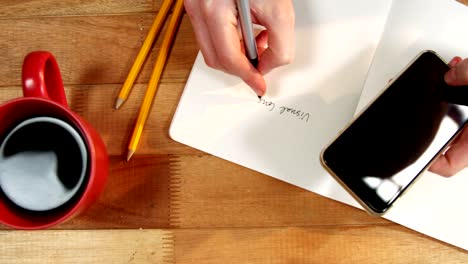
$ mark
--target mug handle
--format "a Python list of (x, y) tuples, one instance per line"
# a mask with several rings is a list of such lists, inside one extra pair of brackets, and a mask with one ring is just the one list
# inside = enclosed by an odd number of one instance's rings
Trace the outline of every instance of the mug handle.
[(46, 51), (36, 51), (28, 54), (23, 61), (22, 78), (23, 90), (24, 97), (38, 97), (53, 101), (62, 105), (63, 106), (68, 108), (68, 104), (66, 98), (63, 83), (57, 62), (52, 54)]

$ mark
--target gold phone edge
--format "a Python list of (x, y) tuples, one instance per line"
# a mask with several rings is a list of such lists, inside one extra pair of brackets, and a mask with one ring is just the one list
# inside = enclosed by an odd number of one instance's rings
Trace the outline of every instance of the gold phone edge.
[(381, 217), (387, 213), (397, 202), (400, 198), (404, 196), (407, 192), (420, 178), (420, 177), (447, 148), (458, 136), (463, 129), (459, 129), (449, 142), (447, 142), (445, 147), (438, 152), (434, 157), (421, 171), (402, 192), (399, 193), (397, 197), (393, 200), (392, 204), (382, 213), (375, 212), (338, 177), (325, 162), (323, 155), (326, 150), (337, 138), (341, 136), (343, 132), (363, 114), (373, 103), (378, 98), (413, 64), (417, 59), (427, 52), (433, 53), (435, 55), (445, 63), (448, 63), (442, 58), (436, 52), (432, 50), (423, 50), (416, 55), (395, 77), (391, 79), (383, 89), (371, 100), (349, 121), (345, 127), (341, 129), (338, 133), (328, 144), (324, 146), (320, 154), (320, 162), (325, 169), (358, 203), (364, 208), (367, 213), (373, 216)]

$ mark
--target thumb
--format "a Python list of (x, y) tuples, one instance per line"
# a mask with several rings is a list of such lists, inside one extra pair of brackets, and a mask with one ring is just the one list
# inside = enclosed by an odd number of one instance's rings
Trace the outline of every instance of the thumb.
[(448, 149), (443, 155), (439, 156), (429, 169), (432, 172), (445, 176), (451, 176), (468, 166), (468, 130), (466, 127), (461, 133), (454, 141)]
[(468, 85), (468, 59), (464, 59), (464, 60), (456, 64), (456, 66), (452, 67), (445, 75), (445, 80), (447, 84), (455, 86), (464, 85)]

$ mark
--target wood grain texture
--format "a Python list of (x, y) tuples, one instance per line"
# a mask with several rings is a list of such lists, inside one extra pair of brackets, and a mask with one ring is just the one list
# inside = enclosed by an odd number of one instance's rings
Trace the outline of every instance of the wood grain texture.
[(295, 227), (275, 228), (230, 229), (178, 230), (174, 232), (174, 258), (176, 263), (279, 263), (296, 264), (307, 263), (328, 264), (341, 263), (346, 264), (351, 263), (368, 264), (383, 263), (417, 263), (426, 264), (431, 263), (438, 264), (443, 263), (460, 264), (468, 262), (468, 255), (462, 251), (443, 244), (434, 243), (432, 239), (420, 235), (408, 236), (406, 230), (401, 226), (389, 228), (385, 227), (374, 226), (372, 227), (321, 227), (299, 228)]
[(170, 208), (171, 192), (170, 194), (172, 172), (178, 165), (177, 157), (166, 155), (161, 156), (141, 157), (135, 159), (128, 163), (119, 157), (111, 157), (111, 163), (110, 176), (106, 188), (98, 201), (82, 215), (55, 227), (55, 229), (107, 229), (112, 228), (117, 229), (162, 228), (166, 228), (170, 227)]
[[(56, 58), (65, 84), (122, 84), (126, 77), (154, 18), (154, 14), (140, 14), (138, 15), (90, 16), (78, 17), (37, 17), (0, 20), (0, 40), (0, 51), (4, 67), (0, 67), (0, 86), (6, 86), (21, 85), (21, 66), (25, 55), (31, 51), (40, 50), (46, 50), (52, 52)], [(197, 47), (190, 24), (186, 17), (182, 21), (160, 83), (171, 82), (185, 83), (197, 52)], [(152, 69), (160, 42), (159, 38), (149, 55), (136, 83), (147, 83)]]
[(191, 156), (185, 155), (180, 157), (180, 166), (173, 177), (180, 178), (180, 184), (177, 188), (179, 193), (172, 200), (174, 211), (172, 217), (172, 222), (175, 226), (183, 228), (204, 227), (239, 227), (272, 226), (352, 225), (375, 224), (390, 224), (390, 222), (382, 218), (373, 217), (361, 210), (336, 202), (300, 188), (290, 185), (265, 175), (260, 174), (236, 164), (224, 161), (216, 157), (203, 155), (199, 156)]
[(85, 230), (63, 231), (40, 231), (36, 232), (8, 231), (0, 231), (0, 240), (3, 244), (0, 248), (0, 263), (8, 264), (71, 263), (158, 263), (173, 263), (173, 236), (170, 231), (158, 230), (140, 230), (121, 230), (117, 232), (110, 230), (91, 231)]
[(11, 17), (34, 16), (83, 15), (92, 15), (116, 13), (121, 14), (141, 12), (148, 12), (157, 11), (159, 8), (162, 0), (90, 0), (72, 1), (50, 0), (29, 0), (25, 1), (7, 0), (2, 0), (2, 6), (0, 9), (0, 18), (4, 17), (7, 18)]
[(289, 263), (293, 264), (308, 263), (361, 263), (365, 264), (384, 263), (458, 264), (467, 263), (468, 255), (464, 252), (441, 243), (436, 243), (430, 238), (420, 235), (408, 236), (406, 228), (399, 226), (389, 227), (373, 226), (350, 227), (323, 226), (317, 227), (238, 228), (155, 230), (106, 230), (42, 231), (36, 232), (0, 231), (0, 238), (3, 243), (0, 249), (0, 263), (156, 263), (195, 263), (199, 264), (210, 263)]

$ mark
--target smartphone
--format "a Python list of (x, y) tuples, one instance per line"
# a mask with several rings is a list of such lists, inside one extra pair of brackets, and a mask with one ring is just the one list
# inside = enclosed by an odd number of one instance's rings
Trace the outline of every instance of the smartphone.
[(406, 66), (387, 86), (382, 93), (364, 108), (321, 153), (321, 163), (328, 171), (370, 214), (380, 216), (386, 213), (397, 200), (450, 144), (466, 125), (468, 118), (468, 86), (451, 87), (445, 83), (444, 76), (450, 67), (433, 51), (423, 51)]

